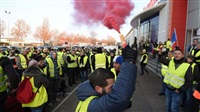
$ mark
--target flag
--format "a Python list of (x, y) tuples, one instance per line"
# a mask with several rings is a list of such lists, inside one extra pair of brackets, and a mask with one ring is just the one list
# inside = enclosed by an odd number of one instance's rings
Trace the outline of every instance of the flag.
[(174, 32), (171, 39), (171, 43), (174, 44), (177, 40), (176, 30), (174, 28)]

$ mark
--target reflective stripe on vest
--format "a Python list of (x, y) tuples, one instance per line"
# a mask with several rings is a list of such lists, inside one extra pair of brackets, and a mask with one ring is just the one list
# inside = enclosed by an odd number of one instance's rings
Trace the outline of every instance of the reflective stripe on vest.
[(21, 62), (20, 63), (23, 69), (26, 69), (27, 67), (27, 62), (25, 57), (21, 54), (19, 54), (20, 60)]
[[(42, 105), (48, 101), (48, 95), (45, 87), (42, 85), (41, 86), (39, 89), (35, 87), (34, 82), (34, 78), (33, 76), (30, 80), (32, 86), (33, 92), (37, 93), (35, 97), (32, 102), (24, 104), (22, 104), (22, 107), (38, 107)], [(24, 75), (22, 78), (23, 81), (24, 77)]]
[[(6, 84), (6, 77), (1, 66), (0, 67), (0, 92), (2, 92), (6, 90), (7, 89)], [(0, 60), (2, 56), (3, 58), (4, 56), (0, 53)], [(6, 57), (6, 56), (5, 55), (5, 57)]]
[[(74, 63), (68, 63), (68, 68), (76, 68), (77, 66), (77, 62), (72, 62)], [(70, 53), (69, 56), (71, 61), (75, 61), (76, 60), (76, 56), (74, 55), (73, 57)]]
[(89, 56), (84, 56), (83, 63), (84, 64), (80, 63), (80, 61), (81, 57), (78, 58), (79, 62), (78, 60), (79, 66), (80, 68), (85, 67), (87, 63), (88, 57)]
[(100, 68), (106, 68), (106, 56), (103, 54), (96, 54), (95, 57), (95, 69)]
[(193, 95), (196, 99), (200, 100), (200, 92), (196, 90), (195, 90), (193, 94)]
[[(53, 60), (50, 58), (46, 58), (46, 62), (47, 61), (49, 66), (48, 70), (50, 74), (50, 77), (54, 77), (55, 76), (54, 73), (55, 75), (54, 68), (55, 68), (54, 65)], [(59, 60), (57, 60), (58, 67), (60, 67), (59, 71), (59, 75), (62, 75), (62, 71), (61, 66), (59, 62)]]
[(111, 68), (111, 72), (113, 72), (115, 81), (116, 81), (117, 77), (116, 72), (114, 68)]
[(141, 63), (142, 59), (143, 61), (144, 55), (146, 55), (146, 58), (143, 63), (147, 63), (148, 59), (148, 55), (147, 54), (143, 54), (140, 61)]
[(168, 67), (169, 66), (167, 66), (163, 64), (162, 65), (161, 72), (164, 77), (167, 73)]
[(74, 112), (88, 112), (88, 108), (89, 104), (91, 101), (92, 100), (95, 98), (97, 98), (97, 96), (91, 96), (84, 101), (79, 101), (79, 103), (77, 107), (76, 106), (76, 111)]
[(164, 79), (164, 81), (165, 83), (170, 85), (177, 89), (178, 89), (185, 83), (185, 79), (184, 77), (186, 73), (186, 72), (188, 69), (190, 65), (191, 64), (185, 63), (183, 63), (180, 65), (179, 66), (176, 70), (175, 67), (174, 59), (172, 59), (169, 63), (168, 70), (166, 75)]

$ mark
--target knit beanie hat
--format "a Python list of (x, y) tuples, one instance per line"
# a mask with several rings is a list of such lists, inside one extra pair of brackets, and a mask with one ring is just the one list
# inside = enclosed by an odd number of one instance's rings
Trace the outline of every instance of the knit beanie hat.
[(124, 61), (124, 60), (122, 56), (116, 56), (113, 60), (113, 62), (115, 62), (121, 65)]
[(38, 67), (39, 65), (37, 61), (33, 59), (29, 62), (28, 67)]

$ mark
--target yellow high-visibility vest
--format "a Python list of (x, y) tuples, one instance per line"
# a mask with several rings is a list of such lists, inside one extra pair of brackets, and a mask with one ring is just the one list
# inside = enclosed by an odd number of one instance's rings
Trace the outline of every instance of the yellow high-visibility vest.
[[(6, 86), (6, 77), (1, 66), (0, 67), (0, 92), (6, 91), (7, 87)], [(7, 57), (5, 56), (0, 53), (0, 60), (1, 58), (2, 57)]]
[(143, 59), (145, 55), (146, 57), (146, 58), (143, 63), (147, 63), (148, 59), (148, 55), (147, 54), (143, 54), (141, 58), (140, 63)]
[[(76, 68), (77, 66), (77, 62), (72, 62), (74, 63), (68, 63), (68, 68)], [(71, 60), (71, 61), (75, 61), (77, 57), (76, 56), (72, 56), (70, 53), (69, 56)]]
[(95, 98), (97, 98), (97, 96), (91, 96), (84, 101), (79, 101), (79, 103), (76, 108), (75, 112), (88, 112), (88, 107), (90, 102)]
[[(32, 102), (24, 104), (22, 104), (22, 107), (37, 107), (42, 105), (48, 101), (48, 95), (45, 87), (42, 85), (41, 86), (39, 89), (35, 87), (34, 82), (34, 78), (33, 76), (30, 80), (33, 90), (34, 93), (36, 93), (36, 95)], [(24, 78), (24, 76), (22, 76), (22, 81)]]
[[(46, 58), (46, 60), (49, 66), (48, 70), (50, 74), (50, 77), (54, 77), (55, 76), (54, 72), (55, 73), (54, 71), (55, 67), (54, 69), (54, 64), (51, 58)], [(57, 62), (59, 70), (59, 75), (62, 75), (62, 70), (61, 65), (58, 59)]]
[(165, 83), (170, 85), (177, 89), (179, 89), (185, 82), (185, 77), (184, 79), (187, 69), (188, 71), (188, 69), (190, 65), (191, 64), (185, 63), (183, 63), (180, 65), (179, 66), (176, 70), (174, 60), (173, 58), (169, 63), (168, 70), (166, 76), (165, 75), (164, 81)]
[(27, 67), (27, 61), (25, 57), (21, 54), (17, 55), (20, 57), (20, 61), (22, 61), (20, 63), (23, 69), (26, 69)]
[(115, 81), (116, 81), (117, 77), (116, 72), (114, 68), (111, 68), (111, 72), (113, 72)]
[(95, 69), (100, 68), (106, 68), (106, 56), (103, 54), (96, 54), (95, 57)]

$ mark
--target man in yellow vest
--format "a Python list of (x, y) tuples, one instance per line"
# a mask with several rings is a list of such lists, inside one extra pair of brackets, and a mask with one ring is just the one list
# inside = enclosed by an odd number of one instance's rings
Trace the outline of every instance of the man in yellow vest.
[(143, 72), (144, 69), (147, 73), (148, 75), (148, 70), (145, 68), (147, 64), (148, 60), (148, 54), (147, 54), (145, 49), (143, 49), (142, 53), (143, 53), (140, 61), (141, 71), (141, 75), (144, 75)]
[(191, 65), (192, 69), (192, 74), (191, 74), (193, 77), (193, 83), (191, 87), (186, 90), (183, 94), (182, 105), (183, 106), (185, 111), (189, 111), (194, 112), (190, 110), (191, 102), (192, 104), (191, 100), (192, 102), (192, 97), (193, 91), (197, 83), (198, 81), (199, 83), (200, 77), (198, 64), (197, 66), (193, 61), (194, 61), (194, 57), (191, 55), (189, 55), (185, 58), (187, 58), (187, 62)]
[(91, 57), (92, 59), (92, 66), (94, 70), (98, 68), (108, 68), (108, 61), (107, 57), (103, 54), (102, 50), (103, 49), (99, 47), (98, 49), (97, 47), (97, 54), (96, 54)]
[(200, 69), (200, 44), (197, 44), (196, 49), (195, 48), (192, 52), (193, 57), (194, 55), (194, 61), (199, 67)]
[(113, 50), (111, 50), (109, 54), (111, 55), (107, 56), (109, 65), (108, 64), (108, 69), (110, 69), (114, 67), (113, 65), (114, 63), (113, 64), (113, 60), (115, 57), (115, 51)]
[(24, 49), (23, 49), (21, 54), (18, 54), (16, 57), (16, 65), (17, 65), (20, 77), (20, 79), (21, 79), (23, 71), (27, 68), (28, 62), (29, 61), (27, 55), (27, 51)]
[[(3, 50), (1, 48), (0, 50), (0, 111), (2, 112), (6, 111), (4, 109), (5, 104), (4, 106), (7, 96), (7, 90), (11, 92), (9, 93), (13, 93), (16, 92), (16, 91), (18, 87), (19, 80), (19, 76), (15, 69), (14, 69), (12, 64), (9, 58), (8, 57), (3, 55), (1, 51)], [(6, 85), (6, 80), (8, 79), (10, 84), (9, 89), (8, 89)], [(7, 79), (6, 77), (7, 75)]]
[(86, 81), (88, 77), (87, 74), (88, 65), (87, 67), (88, 60), (88, 56), (84, 54), (86, 53), (83, 51), (81, 51), (80, 56), (79, 58), (78, 56), (78, 62), (80, 71), (80, 75), (81, 81), (82, 82)]
[[(188, 51), (190, 55), (191, 54), (192, 56), (192, 51), (196, 49), (197, 44), (199, 43), (198, 40), (199, 39), (193, 39), (193, 41), (192, 45), (188, 47)], [(193, 54), (193, 56), (194, 56), (194, 55)]]
[(78, 59), (77, 59), (75, 50), (73, 50), (72, 49), (71, 54), (70, 53), (67, 57), (68, 71), (67, 69), (68, 74), (67, 72), (68, 78), (68, 82), (69, 86), (73, 87), (71, 86), (74, 86), (71, 84), (77, 84), (75, 81), (75, 74), (76, 76), (75, 72), (77, 65)]
[(111, 68), (111, 70), (114, 74), (115, 76), (115, 80), (116, 80), (118, 75), (120, 71), (121, 65), (122, 64), (124, 60), (122, 56), (116, 56), (113, 60), (113, 67), (115, 68)]
[(179, 112), (180, 104), (182, 97), (182, 93), (187, 90), (187, 89), (191, 87), (193, 79), (192, 73), (192, 69), (190, 65), (191, 64), (186, 63), (184, 57), (183, 53), (181, 49), (176, 49), (174, 52), (174, 59), (170, 60), (167, 59), (162, 56), (162, 50), (159, 50), (158, 57), (160, 58), (158, 58), (161, 63), (168, 66), (167, 74), (165, 75), (164, 82), (166, 83), (167, 87), (165, 94), (166, 98), (166, 111), (169, 112)]
[[(162, 87), (161, 92), (157, 95), (161, 95), (159, 96), (164, 95), (165, 95), (166, 88), (166, 84), (164, 82), (164, 78), (167, 73), (168, 68), (169, 67), (163, 64), (161, 64), (161, 68), (162, 80)], [(166, 59), (171, 60), (173, 57), (173, 51), (169, 51), (168, 53), (168, 57), (167, 55)]]
[(53, 106), (52, 102), (54, 101), (59, 102), (61, 101), (57, 98), (58, 89), (60, 88), (58, 88), (60, 83), (60, 81), (62, 74), (62, 70), (60, 62), (58, 61), (61, 61), (57, 59), (57, 53), (54, 51), (53, 50), (50, 54), (50, 56), (51, 57), (47, 58), (46, 57), (45, 64), (47, 67), (47, 77), (50, 83), (50, 85), (48, 89), (48, 93), (49, 97), (48, 100), (49, 98), (48, 106)]
[(115, 84), (114, 75), (110, 70), (108, 70), (103, 68), (99, 68), (97, 69), (90, 75), (89, 80), (83, 83), (79, 86), (77, 90), (77, 94), (79, 101), (79, 103), (77, 107), (75, 112), (122, 112), (126, 109), (129, 104), (131, 98), (135, 89), (136, 77), (137, 72), (137, 68), (135, 64), (133, 64), (133, 60), (134, 56), (132, 49), (128, 46), (125, 48), (127, 52), (122, 52), (125, 57), (126, 55), (125, 62), (122, 63), (120, 71)]

